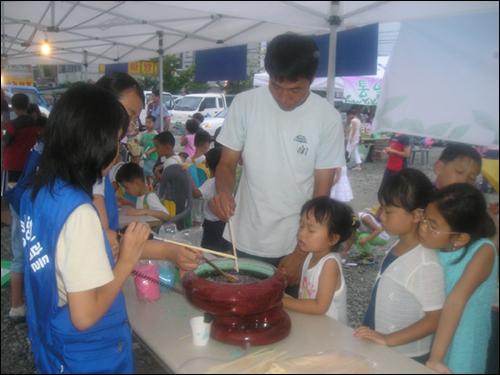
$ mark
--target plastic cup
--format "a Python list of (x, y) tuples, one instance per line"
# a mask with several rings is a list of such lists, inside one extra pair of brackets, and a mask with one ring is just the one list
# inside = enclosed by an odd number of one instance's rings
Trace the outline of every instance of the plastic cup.
[(210, 333), (211, 323), (205, 323), (203, 315), (200, 317), (195, 317), (190, 320), (191, 331), (192, 329), (193, 344), (197, 346), (203, 346), (207, 344), (209, 339)]

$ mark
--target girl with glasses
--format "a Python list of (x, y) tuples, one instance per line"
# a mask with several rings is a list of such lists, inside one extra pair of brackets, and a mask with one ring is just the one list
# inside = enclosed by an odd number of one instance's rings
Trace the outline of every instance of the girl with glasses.
[(494, 245), (487, 239), (495, 234), (495, 225), (487, 213), (485, 200), (481, 192), (469, 184), (460, 183), (451, 185), (439, 191), (425, 210), (419, 233), (421, 243), (428, 248), (440, 249), (438, 254), (444, 269), (446, 292), (446, 299), (439, 322), (429, 361), (427, 365), (437, 371), (444, 373), (485, 373), (488, 343), (491, 332), (490, 307), (493, 303), (498, 271), (498, 260)]

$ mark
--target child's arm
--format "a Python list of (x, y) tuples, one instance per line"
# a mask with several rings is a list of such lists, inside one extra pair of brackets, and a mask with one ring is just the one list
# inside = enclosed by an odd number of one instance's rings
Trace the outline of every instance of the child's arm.
[(192, 190), (192, 194), (193, 198), (198, 198), (202, 197), (202, 193), (201, 192), (194, 182), (194, 181), (189, 171), (189, 169), (187, 166), (183, 166), (183, 170), (188, 174), (191, 182)]
[(135, 207), (135, 204), (131, 201), (130, 200), (125, 198), (122, 196), (118, 196), (117, 198), (116, 196), (117, 203), (123, 205), (129, 205), (133, 207)]
[(183, 134), (181, 137), (180, 145), (183, 146), (185, 146), (188, 142), (188, 140), (187, 135)]
[(121, 242), (119, 256), (113, 269), (114, 280), (100, 287), (80, 292), (68, 292), (68, 304), (71, 321), (78, 330), (83, 331), (89, 329), (99, 321), (108, 310), (118, 295), (137, 262), (140, 258), (148, 238), (150, 231), (149, 226), (139, 223), (132, 222), (128, 227)]
[[(418, 283), (421, 287), (414, 291), (416, 297), (428, 311), (424, 311), (425, 316), (411, 325), (405, 328), (390, 334), (382, 334), (366, 327), (361, 327), (355, 330), (355, 336), (369, 339), (377, 343), (389, 346), (397, 346), (406, 344), (423, 338), (435, 332), (437, 328), (441, 311), (441, 305), (438, 301), (444, 301), (444, 280), (442, 267), (435, 263), (426, 266), (427, 272), (414, 271), (411, 284)], [(433, 289), (435, 282), (439, 282), (441, 280), (440, 284)]]
[(133, 216), (142, 216), (147, 215), (152, 216), (162, 221), (166, 221), (170, 220), (170, 215), (164, 212), (159, 210), (143, 209), (132, 209), (128, 211), (127, 210), (126, 215)]
[(358, 241), (359, 245), (364, 245), (368, 242), (376, 238), (382, 231), (382, 229), (377, 226), (369, 215), (365, 215), (362, 220), (364, 224), (368, 227), (374, 231), (367, 237)]
[(344, 261), (346, 258), (348, 250), (349, 250), (354, 242), (355, 238), (356, 231), (357, 230), (353, 229), (351, 235), (347, 241), (346, 242), (345, 247), (341, 254), (342, 261)]
[(154, 193), (148, 193), (144, 198), (144, 203), (147, 208), (132, 209), (126, 212), (126, 215), (134, 216), (138, 216), (147, 215), (152, 216), (165, 222), (166, 221), (170, 220), (170, 214), (161, 202), (158, 196)]
[(288, 297), (283, 297), (283, 304), (285, 308), (296, 311), (306, 313), (321, 315), (325, 314), (328, 310), (332, 302), (335, 291), (337, 288), (337, 281), (340, 271), (337, 261), (333, 259), (329, 259), (325, 263), (321, 272), (316, 299), (296, 299)]
[(148, 241), (141, 257), (141, 259), (150, 259), (167, 260), (175, 264), (179, 268), (185, 270), (194, 270), (197, 268), (202, 256), (200, 251), (192, 249), (157, 241)]
[(447, 298), (444, 305), (437, 329), (429, 360), (427, 366), (437, 370), (442, 363), (461, 319), (463, 312), (468, 301), (471, 296), (482, 283), (488, 279), (493, 269), (495, 258), (494, 250), (490, 244), (483, 244), (477, 251), (467, 265), (464, 272)]
[(128, 134), (129, 137), (133, 137), (137, 135), (138, 133), (139, 135), (139, 128), (136, 128)]
[(386, 147), (385, 150), (388, 153), (392, 153), (397, 155), (403, 158), (409, 158), (411, 153), (411, 147), (409, 146), (405, 146), (402, 152), (391, 148), (392, 147)]
[(156, 147), (153, 148), (147, 151), (144, 151), (144, 153), (147, 157), (148, 156), (153, 153), (156, 152)]
[(433, 311), (426, 311), (424, 317), (410, 326), (399, 331), (389, 334), (383, 334), (365, 327), (356, 328), (354, 336), (369, 339), (379, 344), (385, 345), (390, 347), (402, 345), (419, 340), (435, 332), (440, 318), (441, 310), (437, 310)]
[(160, 165), (154, 169), (154, 172), (156, 179), (157, 177), (160, 182), (162, 179), (163, 165)]

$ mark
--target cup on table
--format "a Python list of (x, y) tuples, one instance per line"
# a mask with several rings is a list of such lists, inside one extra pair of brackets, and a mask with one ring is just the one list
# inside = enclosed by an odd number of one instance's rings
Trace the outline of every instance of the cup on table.
[(197, 346), (203, 346), (207, 344), (210, 336), (211, 320), (210, 323), (206, 323), (203, 316), (195, 317), (190, 320), (190, 324), (192, 332), (193, 344)]

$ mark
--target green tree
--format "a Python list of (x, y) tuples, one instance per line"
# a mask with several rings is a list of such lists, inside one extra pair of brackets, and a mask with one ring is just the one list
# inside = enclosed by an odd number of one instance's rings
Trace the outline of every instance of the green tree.
[(186, 94), (195, 93), (205, 93), (209, 90), (211, 86), (206, 83), (208, 82), (199, 82), (195, 80), (195, 76), (196, 68), (195, 64), (192, 64), (189, 68), (185, 70), (180, 72), (180, 74), (184, 81), (186, 82), (184, 88)]

